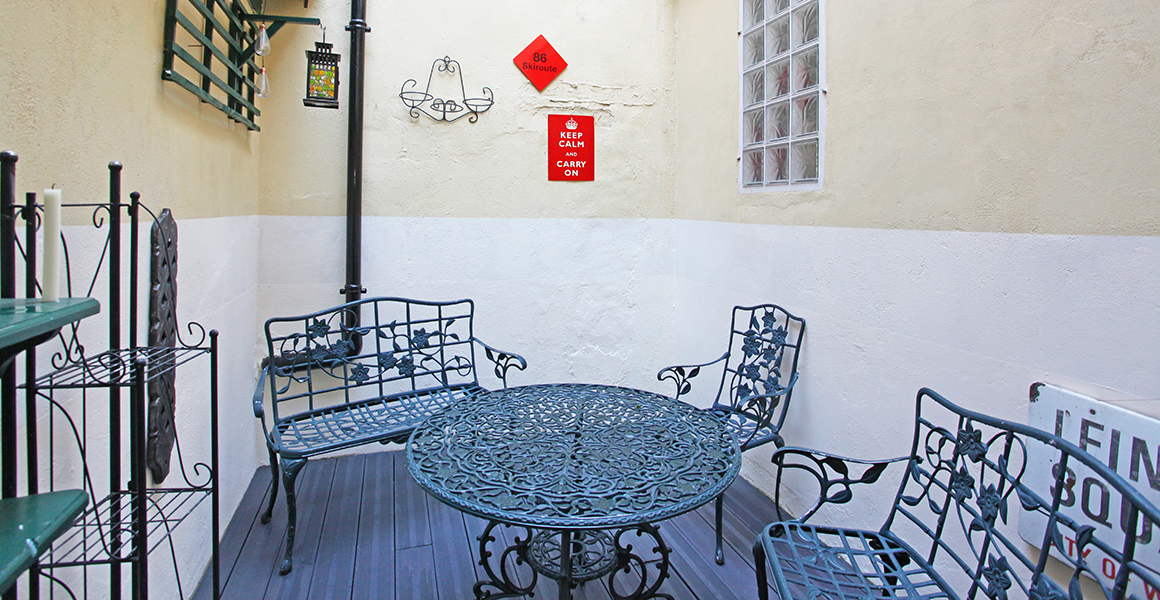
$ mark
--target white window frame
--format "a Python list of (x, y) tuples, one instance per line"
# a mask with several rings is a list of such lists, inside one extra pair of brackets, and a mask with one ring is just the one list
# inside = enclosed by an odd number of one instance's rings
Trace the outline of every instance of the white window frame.
[[(739, 0), (740, 7), (738, 41), (738, 107), (739, 111), (738, 134), (738, 182), (742, 193), (761, 193), (779, 191), (804, 191), (821, 189), (824, 179), (824, 138), (826, 116), (825, 45), (825, 0), (788, 0), (786, 9), (775, 12), (779, 0), (762, 0), (763, 14), (761, 21), (749, 25), (747, 11), (755, 0)], [(789, 93), (769, 99), (768, 82), (764, 81), (769, 66), (812, 52), (815, 47), (817, 52), (818, 62), (817, 83), (795, 91), (795, 85), (791, 80)], [(817, 134), (797, 134), (791, 122), (787, 137), (770, 140), (770, 108), (785, 101), (787, 108), (792, 114), (795, 100), (815, 94), (817, 99)], [(795, 164), (790, 147), (792, 143), (802, 141), (808, 142), (817, 138), (816, 179), (795, 180)], [(818, 33), (817, 40), (795, 45), (797, 41), (793, 18), (795, 11), (814, 2), (818, 3)], [(787, 18), (792, 32), (788, 50), (770, 56), (767, 26), (783, 18)], [(769, 177), (769, 155), (765, 149), (784, 146), (787, 155), (791, 155), (788, 163), (789, 179), (785, 182), (772, 182)], [(763, 181), (759, 183), (747, 183), (746, 161), (749, 153), (762, 148)], [(746, 46), (747, 36), (763, 30), (763, 58), (747, 68)], [(760, 141), (747, 143), (747, 113), (754, 111), (756, 107), (762, 107), (763, 132)], [(751, 104), (747, 95), (747, 75), (758, 69), (762, 69), (764, 88), (761, 101)]]

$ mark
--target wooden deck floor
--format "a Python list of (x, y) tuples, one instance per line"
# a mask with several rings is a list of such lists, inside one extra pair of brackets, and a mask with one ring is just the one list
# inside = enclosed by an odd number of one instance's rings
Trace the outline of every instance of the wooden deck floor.
[[(222, 598), (233, 600), (283, 599), (466, 600), (473, 597), (472, 586), (484, 574), (478, 563), (476, 537), (486, 522), (451, 509), (423, 492), (408, 474), (403, 452), (384, 452), (311, 461), (299, 478), (299, 516), (293, 571), (286, 576), (278, 576), (286, 519), (284, 497), (279, 497), (271, 523), (263, 525), (257, 520), (269, 491), (269, 468), (259, 468), (223, 537), (221, 553)], [(713, 504), (660, 524), (661, 533), (671, 550), (672, 573), (660, 589), (678, 600), (755, 599), (757, 594), (751, 547), (759, 528), (776, 518), (774, 503), (740, 477), (725, 495), (726, 564), (720, 567), (713, 562)], [(589, 582), (574, 592), (577, 600), (609, 599), (605, 580)], [(535, 595), (536, 600), (557, 598), (556, 583), (541, 576)], [(193, 598), (203, 600), (211, 598), (208, 569)]]

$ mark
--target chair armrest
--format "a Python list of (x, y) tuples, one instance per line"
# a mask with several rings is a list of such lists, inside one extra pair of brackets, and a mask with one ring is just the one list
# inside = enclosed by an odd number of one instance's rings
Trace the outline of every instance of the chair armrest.
[(689, 393), (692, 387), (689, 381), (698, 375), (702, 367), (711, 366), (724, 360), (729, 356), (729, 352), (725, 352), (722, 356), (717, 359), (707, 363), (696, 365), (681, 365), (665, 367), (658, 372), (657, 377), (658, 381), (672, 380), (675, 383), (677, 392), (673, 397), (674, 399), (678, 398), (682, 395)]
[(811, 507), (801, 516), (793, 520), (804, 523), (825, 504), (845, 504), (853, 498), (852, 486), (859, 484), (873, 484), (878, 480), (888, 465), (898, 462), (911, 460), (909, 456), (880, 460), (851, 459), (819, 451), (797, 447), (785, 447), (774, 452), (771, 458), (772, 463), (778, 467), (774, 501), (781, 507), (781, 492), (783, 476), (786, 472), (793, 470), (805, 471), (815, 479), (818, 485), (819, 496)]
[(260, 373), (255, 391), (253, 397), (253, 408), (255, 417), (264, 422), (264, 388), (267, 375), (269, 371), (268, 359), (263, 359)]
[(507, 372), (510, 368), (514, 367), (521, 371), (526, 369), (527, 365), (526, 360), (521, 356), (514, 353), (501, 351), (490, 346), (477, 338), (473, 338), (474, 341), (484, 348), (485, 355), (495, 366), (494, 373), (503, 383), (505, 390), (508, 386), (506, 376)]

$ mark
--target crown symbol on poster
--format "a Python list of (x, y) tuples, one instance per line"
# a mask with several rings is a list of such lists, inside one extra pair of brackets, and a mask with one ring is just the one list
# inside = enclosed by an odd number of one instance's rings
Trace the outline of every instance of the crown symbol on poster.
[(572, 118), (568, 118), (570, 119), (565, 123), (565, 127), (570, 130), (575, 130), (578, 126), (577, 122)]

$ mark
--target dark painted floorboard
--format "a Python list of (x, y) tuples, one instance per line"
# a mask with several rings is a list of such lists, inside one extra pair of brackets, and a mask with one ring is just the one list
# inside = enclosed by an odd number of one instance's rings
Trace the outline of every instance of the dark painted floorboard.
[[(219, 545), (219, 557), (221, 585), (226, 587), (229, 578), (241, 554), (246, 539), (250, 534), (254, 526), (259, 524), (258, 520), (260, 509), (264, 508), (270, 484), (269, 467), (260, 467), (255, 473), (234, 514), (232, 519), (223, 532)], [(212, 600), (212, 573), (208, 568), (205, 574), (192, 597), (195, 600)]]
[(430, 522), (437, 594), (439, 600), (457, 600), (465, 597), (465, 590), (470, 590), (478, 579), (472, 554), (463, 513), (428, 496), (428, 515)]
[(365, 460), (365, 456), (353, 456), (341, 461), (334, 461), (336, 466), (322, 534), (308, 597), (312, 600), (349, 600), (352, 595), (352, 585), (354, 572), (356, 545), (350, 542), (357, 539), (359, 524), (358, 516), (361, 505)]
[[(319, 544), (325, 519), (327, 506), (334, 479), (335, 467), (341, 460), (319, 460), (309, 462), (299, 475), (297, 481), (297, 531), (293, 551), (293, 570), (285, 576), (271, 576), (264, 598), (277, 599), (307, 598), (315, 570), (316, 560), (320, 550)], [(333, 551), (324, 548), (323, 552)]]
[(358, 508), (360, 516), (356, 542), (352, 600), (394, 600), (395, 579), (394, 524), (394, 453), (377, 453), (366, 456), (361, 504)]
[[(224, 599), (413, 600), (471, 599), (475, 582), (486, 574), (479, 564), (479, 536), (487, 522), (458, 512), (429, 496), (410, 478), (402, 451), (311, 460), (298, 479), (298, 528), (293, 572), (284, 577), (278, 575), (286, 527), (285, 493), (279, 494), (271, 523), (263, 525), (257, 520), (267, 501), (270, 488), (270, 472), (265, 466), (257, 471), (223, 537), (221, 569)], [(726, 494), (724, 518), (726, 564), (720, 567), (713, 562), (714, 527), (712, 502), (699, 510), (658, 524), (666, 545), (672, 548), (670, 576), (659, 590), (678, 600), (745, 600), (757, 598), (752, 545), (757, 532), (777, 515), (771, 500), (740, 478)], [(609, 600), (607, 578), (589, 582), (574, 591), (575, 600)], [(522, 528), (497, 527), (497, 540), (488, 548), (498, 555), (517, 537), (527, 535)], [(559, 590), (553, 580), (539, 577), (534, 600), (555, 600)], [(531, 570), (509, 558), (509, 567), (523, 585), (531, 581)], [(633, 573), (617, 575), (617, 589), (623, 593), (640, 578)], [(208, 569), (193, 598), (200, 600), (210, 599)]]
[(395, 549), (399, 550), (419, 546), (427, 546), (431, 544), (431, 534), (427, 512), (427, 495), (410, 476), (407, 470), (404, 452), (392, 453), (394, 457), (395, 531)]

